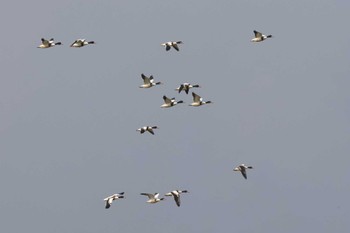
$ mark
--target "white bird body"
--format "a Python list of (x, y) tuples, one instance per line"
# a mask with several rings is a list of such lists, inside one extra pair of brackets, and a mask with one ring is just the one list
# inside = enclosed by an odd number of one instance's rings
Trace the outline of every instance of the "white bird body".
[(169, 41), (169, 42), (162, 43), (161, 45), (165, 47), (167, 52), (168, 51), (171, 49), (172, 46), (175, 50), (179, 51), (178, 43), (179, 44), (183, 44), (183, 42), (181, 41), (175, 41), (177, 42), (173, 41)]
[(48, 48), (52, 47), (56, 45), (62, 45), (62, 43), (60, 42), (54, 42), (54, 39), (52, 38), (49, 40), (47, 40), (43, 38), (41, 38), (42, 43), (36, 48)]
[(85, 46), (89, 44), (95, 44), (95, 42), (93, 41), (87, 41), (84, 39), (78, 39), (74, 41), (70, 46), (70, 47), (74, 47), (77, 48)]
[(190, 106), (194, 106), (196, 107), (206, 104), (213, 103), (210, 101), (203, 101), (202, 97), (201, 97), (195, 93), (193, 92), (192, 91), (193, 101), (190, 105)]
[(173, 196), (176, 204), (179, 208), (181, 203), (180, 198), (180, 194), (183, 193), (188, 193), (188, 191), (186, 190), (174, 190), (170, 192), (165, 194), (165, 196)]
[(148, 88), (158, 85), (163, 84), (160, 82), (155, 82), (152, 75), (149, 77), (148, 77), (143, 74), (141, 74), (141, 76), (143, 80), (144, 84), (141, 85), (140, 88)]
[(155, 126), (146, 126), (142, 127), (136, 130), (138, 131), (142, 134), (147, 131), (153, 135), (154, 135), (154, 133), (153, 129), (157, 129), (159, 127)]
[(103, 199), (106, 203), (105, 207), (106, 209), (110, 208), (111, 205), (113, 201), (117, 199), (124, 198), (124, 192), (120, 192), (122, 193), (117, 193), (107, 197)]
[(181, 93), (181, 91), (185, 91), (186, 94), (188, 94), (190, 89), (193, 88), (199, 88), (200, 86), (196, 84), (197, 85), (193, 85), (189, 83), (184, 83), (182, 84), (174, 90), (178, 91), (178, 93)]
[(244, 164), (242, 164), (240, 165), (235, 168), (234, 167), (234, 171), (240, 171), (242, 175), (245, 179), (247, 179), (247, 175), (246, 170), (249, 169), (253, 169), (253, 168), (252, 166), (248, 166)]
[(159, 193), (152, 194), (148, 193), (141, 193), (141, 195), (144, 195), (148, 197), (149, 199), (148, 198), (147, 203), (154, 204), (159, 202), (165, 199), (163, 198), (159, 198)]
[(254, 31), (255, 37), (250, 41), (253, 42), (260, 42), (266, 40), (267, 38), (271, 38), (273, 36), (271, 35), (264, 35), (261, 33), (255, 30)]
[(163, 98), (164, 102), (165, 103), (160, 106), (162, 108), (167, 108), (172, 107), (180, 103), (185, 103), (182, 100), (178, 101), (175, 100), (175, 98), (171, 98), (171, 99), (167, 97), (164, 94)]

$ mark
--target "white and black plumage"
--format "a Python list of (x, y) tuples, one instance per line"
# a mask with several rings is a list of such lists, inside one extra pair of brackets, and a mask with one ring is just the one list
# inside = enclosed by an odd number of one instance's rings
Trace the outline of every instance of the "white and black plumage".
[(122, 192), (120, 193), (114, 194), (105, 198), (104, 200), (105, 202), (105, 207), (106, 209), (110, 208), (111, 205), (113, 201), (117, 199), (124, 198), (124, 192)]
[(179, 47), (178, 46), (179, 44), (183, 44), (183, 42), (181, 41), (175, 41), (177, 42), (173, 41), (171, 41), (163, 43), (160, 45), (165, 46), (167, 52), (168, 51), (171, 49), (172, 46), (175, 50), (179, 51)]
[(164, 102), (165, 103), (160, 106), (162, 108), (167, 108), (172, 107), (180, 103), (185, 103), (182, 100), (178, 101), (175, 100), (175, 98), (171, 98), (171, 99), (167, 97), (164, 94), (163, 98)]
[(159, 127), (155, 126), (146, 126), (142, 127), (136, 130), (138, 131), (142, 134), (147, 131), (153, 135), (154, 135), (154, 133), (153, 129), (157, 129)]
[(170, 192), (165, 194), (165, 196), (173, 196), (177, 206), (180, 207), (181, 202), (180, 199), (180, 194), (183, 193), (188, 193), (188, 191), (186, 190), (174, 190)]
[(54, 42), (54, 38), (52, 38), (49, 40), (47, 40), (43, 38), (41, 38), (41, 42), (43, 42), (36, 48), (48, 48), (52, 47), (56, 45), (62, 45), (62, 43), (60, 42)]
[(247, 174), (246, 170), (249, 169), (253, 169), (253, 167), (251, 166), (247, 166), (244, 164), (242, 164), (240, 165), (235, 168), (234, 167), (234, 171), (240, 171), (244, 178), (247, 179)]
[(161, 201), (165, 199), (163, 198), (159, 198), (159, 193), (152, 194), (148, 193), (141, 193), (141, 195), (144, 195), (148, 197), (147, 203), (149, 203), (153, 204)]
[(77, 48), (85, 46), (91, 44), (95, 44), (95, 42), (93, 41), (87, 41), (84, 39), (78, 39), (74, 41), (70, 46), (70, 47), (74, 47)]
[(162, 84), (161, 82), (155, 82), (152, 75), (149, 77), (148, 77), (143, 74), (141, 74), (141, 76), (143, 80), (144, 84), (139, 87), (142, 88), (150, 88), (150, 87)]
[(264, 35), (261, 33), (255, 30), (254, 29), (254, 33), (255, 37), (250, 41), (253, 42), (260, 42), (266, 40), (267, 38), (271, 38), (273, 36), (271, 35)]
[(193, 92), (192, 91), (193, 101), (190, 105), (190, 106), (194, 106), (196, 107), (206, 104), (213, 103), (210, 101), (203, 101), (202, 97)]
[(189, 83), (184, 83), (182, 84), (174, 90), (178, 91), (178, 93), (181, 93), (181, 91), (185, 91), (186, 94), (188, 94), (190, 89), (193, 88), (198, 88), (201, 86), (197, 85), (199, 84), (193, 85)]

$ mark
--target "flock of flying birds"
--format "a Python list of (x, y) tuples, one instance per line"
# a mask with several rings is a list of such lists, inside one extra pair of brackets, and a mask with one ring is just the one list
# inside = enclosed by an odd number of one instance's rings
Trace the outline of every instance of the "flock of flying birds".
[[(162, 84), (162, 82), (155, 82), (152, 75), (148, 77), (144, 74), (140, 74), (143, 80), (143, 84), (138, 87), (143, 88), (150, 88)], [(107, 197), (103, 199), (105, 202), (105, 208), (109, 209), (114, 200), (125, 198), (124, 197), (124, 192), (120, 192)], [(203, 101), (203, 98), (196, 93), (192, 92), (193, 101), (190, 104), (190, 106), (198, 107), (203, 105), (213, 103), (210, 101)], [(173, 98), (169, 98), (164, 95), (163, 97), (164, 103), (159, 107), (164, 108), (169, 108), (174, 106), (185, 102), (181, 100), (178, 101)], [(153, 204), (166, 199), (163, 197), (159, 197), (159, 193), (142, 193), (139, 195), (143, 195), (148, 197), (147, 203)], [(163, 195), (168, 196), (172, 196), (177, 206), (180, 207), (180, 194), (189, 192), (186, 190), (174, 190)], [(49, 48), (53, 47), (57, 45), (62, 45), (62, 42), (55, 42), (53, 38), (49, 39), (49, 40), (42, 38), (41, 43), (37, 48)], [(171, 41), (160, 44), (168, 51), (172, 48), (179, 52), (179, 45), (184, 43), (181, 41)], [(191, 88), (197, 88), (201, 87), (197, 84), (193, 85), (189, 83), (184, 83), (175, 89), (180, 94), (183, 90), (187, 95)], [(69, 46), (72, 47), (79, 48), (91, 44), (95, 44), (95, 41), (88, 41), (84, 39), (77, 39)], [(254, 37), (250, 42), (261, 42), (267, 39), (272, 37), (272, 35), (265, 35), (255, 30), (254, 31)], [(251, 169), (254, 167), (241, 164), (233, 169), (233, 171), (239, 171), (246, 180), (247, 178), (247, 169)], [(136, 130), (142, 134), (146, 132), (146, 131), (153, 135), (154, 135), (154, 129), (159, 128), (156, 126), (144, 126)]]

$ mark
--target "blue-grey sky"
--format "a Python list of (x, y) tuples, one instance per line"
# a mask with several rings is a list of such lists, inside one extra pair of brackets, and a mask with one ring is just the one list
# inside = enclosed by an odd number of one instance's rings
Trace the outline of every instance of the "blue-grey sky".
[[(322, 233), (335, 232), (344, 233), (350, 230), (349, 184), (350, 120), (349, 67), (350, 33), (348, 29), (350, 2), (345, 0), (328, 1), (324, 0), (296, 1), (279, 0), (219, 1), (167, 1), (161, 0), (139, 1), (43, 1), (35, 0), (22, 3), (4, 0), (0, 9), (0, 23), (2, 30), (0, 49), (1, 74), (0, 83), (0, 174), (1, 192), (0, 207), (1, 231), (9, 233), (26, 232), (30, 233), (47, 232), (71, 233), (158, 232), (176, 233), (249, 232), (315, 232)], [(174, 189), (187, 189), (191, 193), (182, 195), (182, 205), (179, 209), (171, 198), (155, 205), (145, 204), (146, 198), (139, 192), (168, 192)], [(214, 104), (196, 108), (188, 106), (192, 96), (173, 91), (182, 81), (202, 85), (194, 91)], [(163, 94), (185, 100), (185, 104), (168, 109), (160, 109)], [(140, 89), (142, 72), (165, 84), (149, 89)], [(110, 209), (105, 210), (103, 198), (114, 193), (124, 191), (127, 198), (113, 203)], [(41, 37), (52, 38), (65, 44), (49, 49), (37, 49)], [(78, 49), (68, 47), (77, 38), (93, 39), (97, 44)], [(180, 51), (167, 51), (159, 44), (171, 40), (183, 40)], [(254, 30), (273, 35), (272, 39), (259, 43), (250, 43)], [(232, 169), (241, 163), (252, 165), (254, 169), (248, 171), (248, 181)], [(135, 129), (145, 125), (157, 125), (156, 135), (140, 135)]]

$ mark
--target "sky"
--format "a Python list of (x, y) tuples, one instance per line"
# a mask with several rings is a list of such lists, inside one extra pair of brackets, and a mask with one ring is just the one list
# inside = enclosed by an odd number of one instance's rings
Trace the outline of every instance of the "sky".
[[(348, 29), (350, 1), (341, 0), (330, 1), (322, 0), (298, 1), (277, 0), (213, 1), (171, 1), (161, 0), (139, 1), (45, 1), (37, 0), (22, 2), (4, 0), (0, 9), (0, 23), (2, 30), (0, 49), (0, 174), (1, 192), (0, 207), (1, 231), (9, 233), (25, 232), (32, 233), (155, 232), (210, 233), (215, 231), (250, 233), (293, 232), (344, 233), (350, 230), (349, 182), (350, 146), (349, 41), (350, 33)], [(183, 194), (181, 207), (177, 207), (172, 197), (153, 205), (146, 203), (147, 198), (139, 194), (143, 192), (163, 194), (175, 189), (187, 189), (189, 193)], [(201, 85), (194, 92), (214, 103), (196, 108), (187, 105), (193, 100), (190, 95), (173, 90), (183, 82)], [(138, 88), (142, 83), (141, 72), (165, 84), (148, 89)], [(186, 102), (169, 109), (160, 109), (163, 94)], [(104, 209), (104, 197), (125, 191), (125, 199), (114, 202), (109, 210)], [(61, 41), (63, 45), (48, 49), (37, 49), (42, 37)], [(79, 48), (69, 48), (70, 43), (79, 38), (94, 40), (97, 44)], [(242, 163), (253, 166), (246, 180), (232, 168)], [(251, 43), (254, 29), (274, 37), (261, 43)], [(166, 51), (160, 44), (164, 42), (183, 40), (179, 53), (174, 50)], [(155, 135), (141, 134), (135, 130), (146, 125), (158, 125)]]

